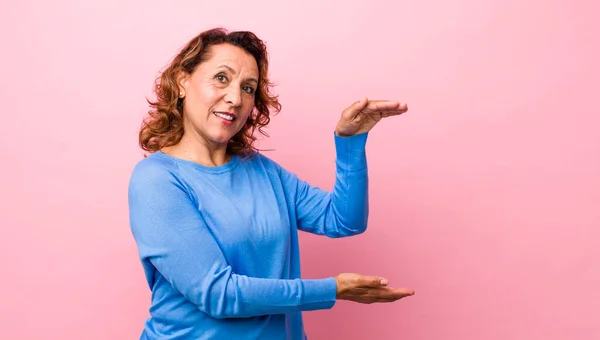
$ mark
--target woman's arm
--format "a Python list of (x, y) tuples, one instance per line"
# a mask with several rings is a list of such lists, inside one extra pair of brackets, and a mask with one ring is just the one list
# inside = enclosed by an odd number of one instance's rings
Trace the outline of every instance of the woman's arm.
[(365, 146), (367, 141), (368, 133), (362, 133), (348, 137), (341, 137), (336, 134), (334, 135), (336, 155), (336, 174), (334, 186), (331, 192), (323, 190), (304, 181), (299, 179), (296, 175), (280, 167), (281, 176), (285, 186), (293, 190), (299, 230), (330, 237), (344, 237), (359, 234), (366, 231), (369, 211), (368, 196), (368, 176)]
[(216, 318), (238, 318), (331, 308), (336, 302), (337, 283), (333, 277), (313, 280), (291, 280), (256, 278), (235, 274), (226, 260), (218, 245), (190, 196), (184, 183), (180, 182), (168, 169), (156, 164), (148, 162), (139, 164), (134, 171), (129, 185), (129, 207), (131, 228), (143, 261), (149, 261), (166, 279), (177, 290), (202, 311)]
[(352, 104), (343, 111), (336, 127), (335, 139), (336, 151), (336, 177), (333, 192), (327, 192), (311, 186), (285, 171), (282, 171), (284, 180), (289, 188), (296, 189), (295, 201), (298, 218), (298, 229), (318, 234), (322, 234), (332, 237), (340, 237), (358, 234), (366, 230), (368, 219), (368, 178), (365, 146), (368, 134), (374, 126), (384, 118), (400, 115), (407, 111), (407, 105), (392, 101), (370, 100), (364, 98)]

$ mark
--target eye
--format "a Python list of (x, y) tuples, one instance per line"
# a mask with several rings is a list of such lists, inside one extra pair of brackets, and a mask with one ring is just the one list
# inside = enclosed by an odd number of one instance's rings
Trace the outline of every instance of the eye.
[(255, 93), (255, 89), (252, 87), (248, 86), (244, 86), (243, 89), (243, 90), (249, 94), (253, 94)]
[(216, 79), (220, 82), (225, 82), (227, 81), (227, 77), (224, 74), (220, 73), (216, 75), (215, 78)]

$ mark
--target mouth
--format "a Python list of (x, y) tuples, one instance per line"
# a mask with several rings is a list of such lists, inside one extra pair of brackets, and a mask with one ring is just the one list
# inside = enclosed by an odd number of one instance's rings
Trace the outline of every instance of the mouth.
[(233, 122), (237, 117), (235, 114), (228, 112), (214, 111), (213, 114), (222, 119), (226, 121)]

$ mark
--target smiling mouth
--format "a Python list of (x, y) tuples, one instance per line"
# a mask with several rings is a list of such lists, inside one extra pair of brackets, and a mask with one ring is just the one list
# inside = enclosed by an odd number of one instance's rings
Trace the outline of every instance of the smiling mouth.
[(214, 114), (218, 117), (226, 120), (231, 122), (235, 120), (236, 118), (236, 116), (235, 115), (230, 113), (216, 111), (212, 113)]

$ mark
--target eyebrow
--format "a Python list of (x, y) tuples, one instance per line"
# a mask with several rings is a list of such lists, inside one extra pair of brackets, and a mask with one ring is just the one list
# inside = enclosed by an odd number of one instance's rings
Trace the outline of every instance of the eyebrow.
[[(236, 72), (234, 69), (227, 65), (221, 65), (217, 66), (220, 68), (224, 68), (228, 70), (233, 74), (234, 74), (235, 76)], [(250, 78), (248, 78), (247, 81), (249, 81), (254, 82), (258, 84), (258, 80), (252, 77)]]

